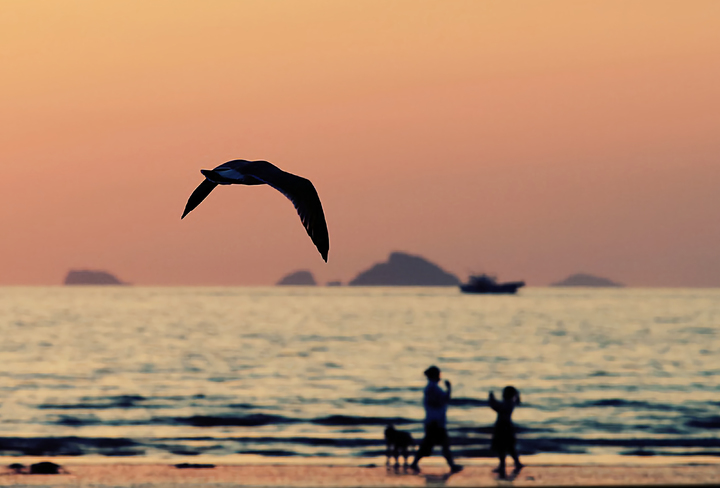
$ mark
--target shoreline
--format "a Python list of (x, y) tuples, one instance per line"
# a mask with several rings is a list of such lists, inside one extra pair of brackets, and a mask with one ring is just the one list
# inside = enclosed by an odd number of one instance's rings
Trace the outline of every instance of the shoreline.
[[(100, 455), (66, 456), (0, 456), (0, 466), (16, 463), (28, 464), (44, 461), (51, 461), (58, 464), (107, 465), (121, 464), (126, 465), (172, 465), (184, 463), (225, 465), (229, 466), (238, 465), (316, 466), (371, 467), (385, 467), (386, 456), (364, 457), (326, 457), (290, 456), (276, 457), (253, 454), (236, 454), (238, 455), (160, 456), (122, 456), (112, 457)], [(640, 456), (613, 454), (535, 454), (521, 456), (521, 462), (538, 466), (647, 466), (720, 465), (720, 456), (696, 455), (684, 455), (668, 456), (664, 455)], [(498, 460), (493, 457), (483, 457), (469, 458), (457, 457), (458, 462), (466, 466), (495, 466)], [(445, 467), (445, 461), (436, 451), (432, 456), (424, 458), (421, 463), (431, 467)], [(512, 465), (512, 460), (508, 457), (508, 465)]]

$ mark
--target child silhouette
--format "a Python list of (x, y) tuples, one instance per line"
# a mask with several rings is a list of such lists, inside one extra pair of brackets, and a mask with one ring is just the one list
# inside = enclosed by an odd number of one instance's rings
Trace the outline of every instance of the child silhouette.
[(516, 451), (515, 443), (516, 445), (515, 427), (511, 419), (512, 412), (516, 405), (520, 403), (520, 393), (512, 386), (508, 386), (503, 389), (502, 398), (502, 402), (497, 401), (492, 390), (489, 394), (489, 403), (491, 408), (497, 412), (497, 419), (494, 428), (491, 447), (497, 454), (499, 459), (499, 466), (494, 470), (502, 479), (506, 478), (506, 455), (508, 454), (514, 459), (514, 475), (518, 474), (524, 466), (520, 461)]

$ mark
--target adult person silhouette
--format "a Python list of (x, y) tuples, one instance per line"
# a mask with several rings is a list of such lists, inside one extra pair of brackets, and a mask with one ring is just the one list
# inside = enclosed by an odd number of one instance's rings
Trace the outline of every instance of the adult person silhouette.
[(442, 452), (453, 474), (460, 471), (464, 468), (454, 462), (450, 448), (446, 425), (446, 414), (452, 387), (449, 381), (445, 380), (446, 391), (439, 386), (441, 372), (439, 367), (432, 365), (424, 373), (428, 380), (427, 385), (424, 390), (423, 403), (425, 410), (425, 418), (424, 423), (425, 435), (410, 467), (416, 473), (420, 471), (418, 464), (421, 458), (431, 455), (434, 447), (439, 444), (442, 448)]

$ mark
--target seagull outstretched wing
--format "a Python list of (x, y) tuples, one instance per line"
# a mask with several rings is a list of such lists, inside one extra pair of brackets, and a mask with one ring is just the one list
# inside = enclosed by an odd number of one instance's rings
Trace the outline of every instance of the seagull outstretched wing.
[(197, 207), (211, 192), (217, 185), (217, 184), (205, 178), (202, 183), (196, 188), (189, 198), (183, 213), (181, 219), (185, 217), (188, 213)]
[(245, 166), (244, 171), (284, 194), (293, 204), (307, 233), (326, 262), (329, 249), (329, 237), (323, 209), (316, 189), (309, 180), (281, 170), (267, 161), (251, 161)]

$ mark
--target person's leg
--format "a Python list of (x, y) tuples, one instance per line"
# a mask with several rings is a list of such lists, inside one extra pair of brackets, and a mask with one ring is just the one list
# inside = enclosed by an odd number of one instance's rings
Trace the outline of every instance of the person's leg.
[(425, 425), (425, 436), (421, 443), (411, 467), (414, 471), (419, 471), (418, 461), (423, 457), (431, 455), (434, 446), (442, 443), (443, 439), (442, 434), (445, 430), (433, 422)]
[(462, 470), (462, 466), (459, 465), (454, 462), (451, 450), (450, 449), (450, 444), (446, 429), (443, 429), (442, 436), (442, 453), (452, 471), (455, 472)]
[(521, 471), (524, 466), (520, 461), (515, 447), (513, 446), (510, 451), (510, 454), (513, 459), (514, 463), (514, 468), (513, 473), (517, 474)]
[(425, 436), (415, 454), (415, 457), (410, 467), (414, 470), (419, 471), (419, 467), (418, 464), (420, 459), (431, 454), (433, 447), (433, 442), (431, 434), (426, 428)]
[(452, 472), (457, 472), (463, 469), (464, 467), (454, 462), (452, 454), (448, 442), (443, 446), (442, 451), (443, 455), (447, 462)]
[(451, 451), (449, 446), (449, 442), (447, 440), (443, 443), (442, 448), (442, 454), (451, 468), (455, 465)]
[(497, 469), (498, 476), (501, 478), (506, 478), (506, 453), (504, 452), (499, 452), (498, 455), (499, 461), (499, 465)]

